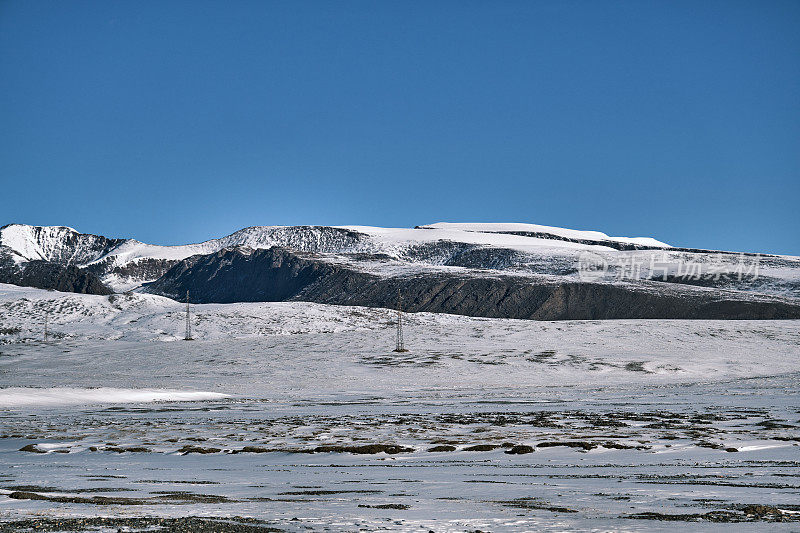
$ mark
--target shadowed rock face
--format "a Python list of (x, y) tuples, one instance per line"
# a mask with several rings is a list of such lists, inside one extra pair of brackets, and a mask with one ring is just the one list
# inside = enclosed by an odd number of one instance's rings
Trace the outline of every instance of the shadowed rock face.
[(344, 271), (331, 264), (316, 260), (311, 260), (281, 248), (274, 247), (258, 250), (227, 249), (214, 254), (193, 256), (177, 263), (158, 280), (148, 286), (148, 292), (180, 299), (185, 298), (185, 292), (189, 290), (191, 301), (199, 303), (227, 303), (245, 301), (283, 301), (295, 297), (304, 289), (323, 278), (331, 278)]
[(172, 266), (177, 263), (177, 260), (146, 258), (140, 259), (121, 265), (114, 265), (114, 258), (110, 257), (105, 259), (91, 264), (84, 267), (87, 271), (91, 272), (99, 277), (106, 275), (113, 275), (131, 280), (152, 280), (158, 278)]
[(775, 301), (742, 300), (730, 296), (716, 297), (698, 293), (690, 297), (685, 293), (664, 291), (646, 291), (629, 286), (571, 283), (555, 284), (517, 277), (469, 278), (425, 275), (365, 280), (357, 289), (347, 292), (335, 290), (335, 279), (321, 279), (298, 295), (295, 299), (337, 304), (385, 307), (394, 307), (398, 288), (404, 293), (404, 308), (410, 311), (440, 312), (483, 317), (547, 320), (618, 319), (630, 318), (749, 319), (775, 319), (800, 318), (800, 306)]
[(4, 266), (0, 266), (0, 282), (44, 289), (50, 289), (65, 292), (105, 295), (113, 293), (95, 274), (71, 265), (66, 266), (46, 261), (32, 261), (19, 266), (8, 263)]
[(385, 277), (362, 271), (346, 263), (334, 263), (312, 254), (299, 254), (275, 247), (256, 251), (231, 249), (205, 256), (194, 256), (175, 265), (161, 278), (148, 287), (148, 292), (180, 298), (189, 290), (192, 302), (215, 303), (298, 300), (332, 304), (377, 307), (394, 307), (398, 289), (404, 294), (404, 308), (409, 311), (439, 312), (474, 316), (547, 320), (649, 318), (748, 319), (800, 318), (800, 306), (780, 299), (746, 297), (733, 292), (716, 291), (648, 282), (635, 285), (569, 282), (558, 283), (534, 276), (478, 276), (462, 273), (429, 272)]

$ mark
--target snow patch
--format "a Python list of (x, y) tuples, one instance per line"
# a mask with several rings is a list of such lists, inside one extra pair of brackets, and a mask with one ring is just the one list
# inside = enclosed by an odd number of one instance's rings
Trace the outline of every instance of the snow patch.
[(97, 404), (141, 403), (165, 401), (176, 401), (187, 402), (224, 399), (230, 396), (220, 393), (197, 391), (134, 389), (110, 388), (42, 388), (12, 387), (0, 389), (0, 408), (14, 408), (24, 406), (47, 406)]
[(650, 237), (612, 237), (602, 232), (594, 231), (577, 230), (526, 223), (445, 223), (441, 222), (423, 226), (422, 228), (444, 229), (486, 233), (504, 233), (511, 232), (544, 233), (565, 238), (584, 240), (607, 241), (667, 248), (672, 246)]

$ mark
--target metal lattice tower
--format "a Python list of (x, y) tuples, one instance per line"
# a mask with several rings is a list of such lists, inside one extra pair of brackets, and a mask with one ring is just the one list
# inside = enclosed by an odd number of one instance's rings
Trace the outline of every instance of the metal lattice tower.
[(407, 352), (408, 350), (404, 348), (404, 343), (402, 323), (402, 300), (399, 288), (398, 290), (397, 309), (397, 320), (396, 341), (396, 345), (395, 352)]
[(187, 289), (186, 298), (186, 319), (185, 340), (193, 340), (191, 336), (191, 332), (190, 315), (189, 291)]

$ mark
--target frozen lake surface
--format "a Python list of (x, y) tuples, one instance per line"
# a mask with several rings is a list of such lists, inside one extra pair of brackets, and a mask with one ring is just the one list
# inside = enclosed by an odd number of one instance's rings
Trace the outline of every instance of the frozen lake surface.
[[(798, 530), (800, 521), (800, 322), (758, 322), (680, 321), (533, 322), (419, 314), (408, 316), (407, 353), (393, 354), (394, 331), (390, 312), (295, 303), (196, 306), (198, 341), (160, 342), (143, 334), (160, 319), (166, 326), (176, 310), (155, 308), (123, 333), (82, 312), (73, 319), (53, 316), (54, 331), (78, 331), (46, 344), (26, 338), (0, 345), (0, 530), (14, 521), (55, 517), (247, 517), (281, 530), (534, 531), (597, 530)], [(35, 329), (19, 300), (6, 295), (3, 328)], [(60, 296), (42, 291), (22, 302), (26, 305)], [(135, 320), (123, 310), (113, 320)]]

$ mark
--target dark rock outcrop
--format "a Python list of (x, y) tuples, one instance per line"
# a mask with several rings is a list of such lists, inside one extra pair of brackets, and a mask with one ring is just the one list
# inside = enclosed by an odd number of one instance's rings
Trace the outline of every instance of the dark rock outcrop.
[(101, 280), (94, 274), (85, 270), (72, 265), (64, 265), (47, 261), (31, 261), (20, 265), (15, 265), (10, 262), (0, 266), (0, 282), (30, 287), (76, 293), (105, 295), (112, 294), (113, 291), (103, 284)]
[(670, 319), (765, 319), (800, 318), (800, 305), (788, 300), (664, 283), (646, 282), (631, 284), (556, 282), (542, 276), (477, 275), (461, 272), (425, 272), (405, 275), (383, 276), (364, 271), (347, 262), (335, 262), (313, 254), (297, 254), (282, 248), (273, 248), (258, 250), (230, 249), (206, 256), (194, 256), (175, 265), (161, 278), (148, 287), (148, 292), (181, 298), (189, 289), (192, 301), (199, 303), (224, 303), (242, 301), (274, 301), (297, 300), (331, 304), (376, 307), (395, 307), (398, 289), (404, 294), (404, 308), (409, 311), (439, 312), (473, 316), (546, 320), (647, 318)]
[[(346, 281), (347, 271), (332, 264), (308, 258), (303, 254), (296, 254), (282, 248), (275, 247), (258, 250), (227, 249), (213, 254), (193, 256), (177, 263), (160, 278), (147, 287), (148, 292), (180, 299), (189, 291), (191, 301), (198, 303), (220, 303), (288, 300), (296, 296), (303, 290), (321, 279), (338, 279), (342, 283)], [(357, 279), (362, 277), (353, 273)]]
[(111, 274), (123, 279), (136, 280), (151, 280), (159, 278), (162, 275), (172, 266), (178, 262), (177, 260), (162, 259), (156, 258), (143, 258), (119, 265), (115, 265), (113, 256), (103, 260), (92, 263), (84, 267), (88, 271), (100, 277)]

